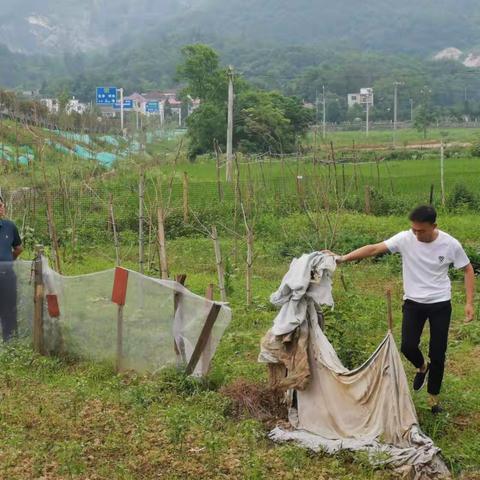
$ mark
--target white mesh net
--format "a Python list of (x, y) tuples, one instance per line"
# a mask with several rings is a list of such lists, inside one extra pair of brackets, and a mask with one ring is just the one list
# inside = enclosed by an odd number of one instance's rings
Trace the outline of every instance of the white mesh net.
[[(165, 366), (179, 363), (188, 364), (198, 341), (208, 315), (214, 305), (219, 305), (219, 313), (194, 371), (195, 375), (205, 375), (218, 344), (231, 318), (231, 310), (224, 304), (220, 304), (194, 294), (177, 282), (156, 279), (128, 270), (128, 280), (125, 304), (122, 310), (121, 361), (122, 368), (153, 372)], [(54, 318), (50, 314), (45, 301), (44, 324), (44, 336), (45, 346), (48, 351), (59, 351), (83, 358), (101, 361), (118, 362), (118, 318), (119, 308), (112, 300), (112, 290), (114, 281), (115, 269), (79, 276), (63, 276), (52, 270), (44, 259), (43, 264), (43, 279), (46, 295), (56, 295), (60, 314)], [(19, 331), (24, 335), (32, 332), (33, 304), (33, 288), (30, 280), (31, 262), (14, 262), (17, 278)]]

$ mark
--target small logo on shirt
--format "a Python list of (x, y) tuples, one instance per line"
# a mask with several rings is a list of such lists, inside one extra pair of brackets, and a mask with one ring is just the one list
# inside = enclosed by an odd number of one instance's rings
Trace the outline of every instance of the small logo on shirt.
[(445, 257), (444, 256), (440, 256), (438, 257), (440, 264), (443, 264), (445, 260)]

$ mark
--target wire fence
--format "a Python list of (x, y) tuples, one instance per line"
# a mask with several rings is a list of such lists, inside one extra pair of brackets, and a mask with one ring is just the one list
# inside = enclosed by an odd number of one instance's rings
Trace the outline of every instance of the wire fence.
[(243, 164), (240, 175), (230, 184), (218, 179), (199, 181), (174, 171), (171, 175), (145, 172), (144, 191), (141, 199), (139, 192), (139, 176), (134, 174), (113, 180), (97, 179), (86, 181), (51, 179), (51, 185), (40, 184), (14, 189), (4, 186), (2, 192), (7, 204), (7, 215), (16, 221), (26, 244), (50, 243), (54, 229), (60, 245), (73, 245), (112, 242), (114, 224), (118, 233), (128, 240), (136, 239), (138, 234), (140, 201), (143, 205), (144, 235), (147, 241), (155, 241), (159, 207), (164, 213), (167, 237), (198, 234), (200, 226), (220, 223), (234, 230), (242, 228), (244, 216), (254, 220), (265, 215), (284, 216), (296, 213), (307, 213), (322, 210), (348, 210), (376, 215), (403, 214), (416, 204), (432, 202), (436, 206), (454, 209), (458, 207), (479, 209), (478, 190), (480, 180), (480, 159), (449, 159), (446, 164), (443, 183), (445, 187), (443, 193), (439, 160), (427, 161), (374, 162), (358, 164), (317, 164), (296, 162)]

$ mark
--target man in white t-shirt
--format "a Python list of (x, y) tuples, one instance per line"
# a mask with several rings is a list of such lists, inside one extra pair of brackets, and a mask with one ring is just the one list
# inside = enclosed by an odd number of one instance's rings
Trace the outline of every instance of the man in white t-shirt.
[[(389, 252), (402, 254), (404, 295), (401, 351), (418, 370), (412, 386), (417, 391), (422, 388), (428, 375), (428, 391), (433, 414), (442, 411), (438, 399), (443, 378), (449, 328), (451, 317), (451, 285), (448, 272), (450, 266), (464, 270), (465, 278), (466, 302), (465, 309), (466, 323), (474, 319), (474, 301), (475, 277), (473, 268), (460, 243), (453, 237), (437, 228), (435, 208), (429, 206), (420, 206), (410, 213), (411, 229), (400, 233), (381, 243), (365, 246), (343, 256), (337, 256), (337, 263), (355, 261)], [(430, 324), (429, 364), (426, 362), (419, 348), (421, 335), (427, 318)]]

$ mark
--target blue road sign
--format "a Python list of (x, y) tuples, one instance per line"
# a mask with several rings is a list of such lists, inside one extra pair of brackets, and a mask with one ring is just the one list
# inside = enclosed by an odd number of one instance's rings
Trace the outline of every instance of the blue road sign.
[(158, 101), (151, 101), (146, 103), (146, 112), (149, 113), (158, 113), (160, 110)]
[[(132, 109), (133, 107), (133, 100), (129, 99), (125, 99), (123, 103), (123, 109)], [(120, 102), (118, 102), (113, 104), (113, 108), (116, 109), (121, 109), (121, 105)]]
[(106, 105), (114, 105), (117, 101), (117, 87), (96, 87), (96, 103)]

